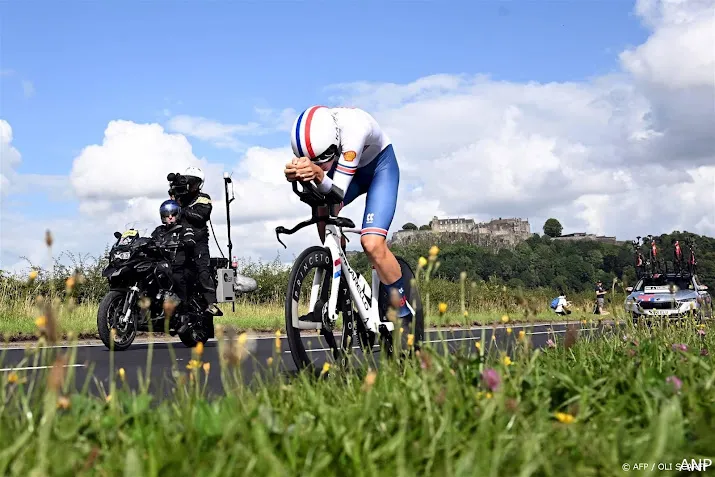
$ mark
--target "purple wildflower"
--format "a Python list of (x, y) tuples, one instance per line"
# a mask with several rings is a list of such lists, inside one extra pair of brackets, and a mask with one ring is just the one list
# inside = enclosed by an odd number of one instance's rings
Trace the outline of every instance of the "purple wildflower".
[(548, 339), (546, 343), (549, 348), (555, 348), (556, 346), (556, 345), (552, 339)]
[(701, 336), (705, 336), (706, 333), (704, 329), (700, 328), (702, 329), (698, 329), (697, 333)]
[(669, 376), (666, 380), (667, 383), (671, 383), (677, 392), (681, 389), (682, 385), (682, 381), (676, 376)]
[(500, 378), (499, 373), (495, 370), (491, 368), (484, 370), (481, 377), (483, 381), (486, 385), (489, 390), (494, 391), (499, 388), (500, 382)]
[(673, 351), (682, 351), (684, 352), (688, 350), (688, 348), (686, 344), (681, 344), (673, 344), (672, 347)]
[(700, 352), (700, 355), (703, 356), (708, 356), (709, 354), (708, 349), (706, 348), (702, 348)]

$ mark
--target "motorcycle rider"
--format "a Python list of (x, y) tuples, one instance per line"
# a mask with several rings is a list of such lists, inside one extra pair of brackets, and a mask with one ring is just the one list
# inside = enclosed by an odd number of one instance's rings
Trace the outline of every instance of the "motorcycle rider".
[(192, 227), (179, 222), (182, 210), (179, 204), (173, 200), (165, 200), (160, 207), (160, 214), (162, 225), (156, 227), (150, 236), (162, 252), (168, 255), (171, 268), (171, 277), (173, 285), (173, 290), (180, 300), (179, 306), (176, 307), (174, 316), (180, 316), (182, 324), (179, 332), (184, 332), (187, 323), (184, 305), (187, 301), (187, 295), (186, 262), (187, 256), (191, 256), (196, 245), (195, 234)]
[(215, 316), (223, 316), (222, 312), (216, 305), (216, 292), (211, 275), (210, 266), (210, 260), (208, 240), (209, 236), (207, 223), (210, 218), (212, 207), (211, 196), (201, 191), (204, 181), (204, 173), (200, 168), (191, 166), (187, 168), (182, 176), (186, 179), (186, 187), (172, 188), (169, 192), (171, 198), (176, 200), (182, 209), (180, 222), (191, 227), (194, 231), (196, 243), (190, 258), (194, 265), (199, 285), (203, 291), (202, 293), (207, 303), (206, 313)]

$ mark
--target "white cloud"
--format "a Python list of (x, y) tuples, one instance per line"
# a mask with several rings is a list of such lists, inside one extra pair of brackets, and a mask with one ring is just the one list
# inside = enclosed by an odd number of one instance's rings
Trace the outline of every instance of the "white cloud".
[(8, 121), (0, 118), (0, 196), (8, 195), (12, 180), (16, 177), (15, 169), (21, 161), (21, 153), (12, 145), (13, 135), (13, 131), (11, 126)]
[[(359, 82), (328, 87), (331, 102), (363, 107), (373, 114), (392, 138), (401, 168), (399, 205), (390, 231), (398, 230), (407, 221), (425, 225), (433, 215), (469, 215), (479, 220), (513, 216), (529, 218), (534, 232), (540, 232), (544, 221), (552, 215), (562, 220), (566, 232), (579, 231), (615, 235), (622, 239), (677, 229), (715, 235), (715, 111), (713, 1), (639, 1), (635, 11), (653, 31), (645, 42), (618, 55), (623, 71), (581, 82), (521, 83), (491, 80), (487, 75), (431, 75), (407, 84)], [(235, 255), (272, 260), (279, 251), (284, 261), (318, 239), (314, 226), (283, 240), (290, 246), (286, 252), (274, 237), (277, 224), (289, 227), (310, 216), (309, 207), (297, 200), (281, 171), (291, 155), (287, 137), (283, 148), (245, 147), (237, 138), (290, 129), (296, 110), (256, 109), (258, 123), (226, 124), (200, 117), (173, 116), (166, 127), (181, 134), (168, 134), (160, 125), (115, 121), (109, 124), (102, 144), (87, 147), (76, 159), (70, 176), (83, 213), (100, 221), (107, 231), (136, 219), (149, 226), (157, 223), (158, 202), (166, 197), (166, 173), (199, 163), (206, 171), (206, 189), (214, 200), (213, 225), (225, 252), (226, 236), (221, 165), (208, 163), (194, 155), (186, 136), (241, 150), (243, 155), (232, 170), (236, 199), (232, 204), (232, 232)], [(360, 225), (365, 199), (363, 195), (343, 212)], [(349, 248), (359, 247), (359, 239), (354, 237)]]

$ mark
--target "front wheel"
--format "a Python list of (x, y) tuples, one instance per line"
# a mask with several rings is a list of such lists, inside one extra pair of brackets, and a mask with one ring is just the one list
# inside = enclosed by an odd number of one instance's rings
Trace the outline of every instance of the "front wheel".
[[(327, 320), (327, 307), (332, 281), (332, 259), (329, 249), (318, 246), (311, 246), (303, 251), (297, 258), (293, 265), (288, 281), (285, 300), (285, 320), (287, 339), (292, 358), (298, 370), (309, 368), (315, 372), (315, 366), (309, 353), (320, 350), (325, 346), (316, 337), (307, 339), (308, 345), (317, 349), (306, 350), (306, 345), (301, 336), (301, 330), (317, 332), (323, 328), (322, 324)], [(314, 283), (320, 288), (316, 303), (312, 310), (308, 307), (303, 313), (299, 313), (299, 306), (302, 299), (309, 298), (309, 293), (302, 292), (302, 290), (310, 291)], [(336, 341), (332, 331), (323, 329), (321, 333), (325, 338), (328, 345), (333, 350), (334, 358), (338, 351)], [(314, 270), (315, 274), (310, 273)]]
[[(124, 308), (125, 302), (129, 296), (127, 292), (109, 291), (100, 302), (97, 314), (97, 327), (100, 338), (105, 346), (109, 349), (113, 349), (117, 351), (123, 351), (129, 348), (133, 342), (136, 336), (136, 325), (134, 320), (132, 315), (129, 321), (125, 326), (115, 325), (116, 334), (113, 344), (111, 335), (112, 323), (118, 324), (122, 316), (122, 312)], [(129, 306), (132, 307), (134, 303), (129, 302)]]

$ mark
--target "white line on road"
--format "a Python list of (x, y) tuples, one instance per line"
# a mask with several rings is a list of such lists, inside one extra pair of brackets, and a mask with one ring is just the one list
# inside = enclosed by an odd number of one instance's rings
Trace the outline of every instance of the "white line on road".
[[(11, 371), (29, 370), (46, 369), (52, 368), (54, 366), (31, 366), (27, 367), (7, 368), (0, 368), (0, 371), (4, 372)], [(66, 368), (69, 367), (85, 367), (85, 365), (83, 364), (75, 364), (71, 365), (64, 365), (62, 366)]]
[[(431, 343), (438, 343), (456, 341), (461, 341), (474, 340), (479, 341), (481, 337), (475, 336), (470, 337), (452, 338), (437, 340), (427, 340), (424, 342)], [(525, 335), (549, 334), (558, 333), (565, 333), (567, 330), (551, 330), (549, 331), (545, 331), (529, 333)], [(318, 348), (306, 350), (306, 352), (332, 351), (332, 348)], [(578, 330), (581, 331), (597, 330), (599, 328), (583, 328)], [(289, 354), (292, 352), (290, 350), (286, 350), (283, 354)], [(352, 349), (359, 349), (359, 346), (353, 346)], [(373, 348), (379, 348), (379, 345), (374, 345)]]
[[(510, 326), (512, 329), (557, 326), (568, 325), (577, 325), (581, 323), (578, 319), (573, 321), (549, 322), (538, 322), (511, 324), (486, 325), (467, 328), (456, 328), (450, 327), (426, 329), (424, 333), (444, 334), (458, 332), (490, 330), (495, 329), (500, 331)], [(3, 350), (24, 350), (30, 347), (36, 349), (44, 349), (67, 348), (72, 347), (72, 344), (50, 345), (38, 347), (33, 347), (31, 341), (25, 346), (18, 346), (10, 347), (0, 346), (0, 353)], [(178, 343), (179, 341), (158, 338), (152, 340), (146, 339), (136, 342), (136, 345), (162, 344), (169, 343)], [(76, 346), (80, 348), (105, 347), (103, 343), (83, 344), (79, 342)], [(276, 336), (249, 336), (249, 340), (274, 340)], [(282, 340), (287, 339), (286, 335), (281, 335)], [(207, 342), (213, 342), (217, 340), (213, 338)], [(341, 336), (341, 333), (335, 333), (336, 336)], [(318, 339), (321, 335), (315, 335)], [(537, 334), (540, 332), (530, 333), (531, 334)], [(543, 333), (549, 333), (552, 331), (548, 331)], [(304, 338), (313, 338), (307, 336)]]

